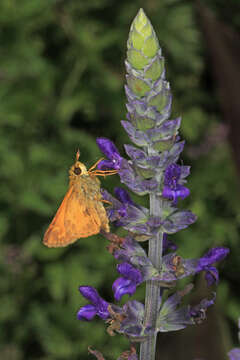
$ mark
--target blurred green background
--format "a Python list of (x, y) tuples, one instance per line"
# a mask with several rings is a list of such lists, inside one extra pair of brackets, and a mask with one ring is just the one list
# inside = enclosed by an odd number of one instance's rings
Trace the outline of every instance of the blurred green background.
[[(68, 184), (68, 170), (74, 161), (76, 150), (80, 147), (82, 160), (89, 168), (101, 155), (95, 143), (96, 136), (110, 137), (123, 153), (123, 144), (130, 142), (119, 123), (126, 115), (124, 88), (124, 63), (129, 27), (139, 8), (143, 7), (155, 28), (166, 60), (167, 76), (173, 92), (173, 115), (183, 115), (181, 134), (187, 141), (182, 161), (193, 166), (189, 182), (191, 197), (184, 201), (184, 206), (198, 215), (198, 223), (171, 237), (178, 243), (182, 256), (199, 257), (211, 246), (230, 246), (231, 254), (219, 267), (221, 280), (218, 290), (218, 300), (214, 311), (216, 332), (207, 329), (202, 336), (224, 345), (222, 353), (237, 343), (237, 319), (240, 314), (239, 290), (240, 252), (239, 178), (233, 149), (226, 136), (232, 123), (227, 123), (220, 104), (229, 100), (218, 96), (218, 84), (213, 73), (214, 65), (202, 29), (202, 19), (194, 1), (168, 0), (153, 0), (146, 2), (138, 0), (92, 0), (88, 1), (78, 0), (0, 0), (0, 177), (1, 181), (0, 204), (0, 360), (70, 360), (88, 359), (87, 346), (91, 345), (104, 353), (107, 359), (116, 359), (120, 353), (128, 348), (128, 341), (118, 336), (111, 338), (106, 334), (104, 322), (97, 320), (90, 323), (76, 321), (76, 311), (85, 303), (78, 291), (79, 284), (95, 286), (108, 301), (112, 301), (111, 285), (117, 274), (114, 260), (105, 249), (107, 241), (100, 236), (84, 239), (64, 249), (47, 249), (41, 243), (45, 230), (65, 194)], [(216, 18), (237, 33), (240, 27), (239, 1), (210, 0), (206, 2)], [(102, 186), (110, 191), (119, 184), (117, 176), (102, 180)], [(161, 359), (177, 359), (167, 355), (168, 337), (162, 342), (160, 337)], [(197, 291), (204, 291), (200, 277), (196, 282)], [(209, 354), (198, 352), (196, 345), (194, 354), (210, 359)], [(143, 302), (143, 289), (138, 289), (137, 298)], [(174, 333), (171, 337), (171, 347), (179, 334)], [(198, 330), (192, 327), (191, 332), (197, 334)], [(186, 337), (181, 344), (189, 343)]]

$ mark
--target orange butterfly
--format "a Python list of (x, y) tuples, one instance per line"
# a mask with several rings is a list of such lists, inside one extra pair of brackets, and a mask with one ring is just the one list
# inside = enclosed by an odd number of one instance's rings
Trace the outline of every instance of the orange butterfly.
[(69, 171), (69, 188), (56, 214), (44, 235), (43, 242), (47, 247), (63, 247), (75, 242), (78, 238), (87, 237), (99, 233), (101, 229), (109, 233), (109, 222), (103, 202), (110, 203), (107, 201), (103, 200), (100, 190), (100, 182), (97, 176), (103, 176), (116, 174), (117, 170), (109, 170), (103, 171), (95, 169), (97, 165), (102, 159), (101, 159), (88, 170), (86, 169), (85, 165), (78, 161), (80, 154), (79, 150), (77, 151), (75, 163), (72, 166)]

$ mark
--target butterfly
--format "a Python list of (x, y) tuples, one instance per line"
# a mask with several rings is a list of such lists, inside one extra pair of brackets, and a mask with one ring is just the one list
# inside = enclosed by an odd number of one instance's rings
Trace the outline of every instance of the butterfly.
[(116, 174), (117, 170), (101, 170), (95, 169), (102, 159), (98, 160), (88, 171), (84, 164), (79, 161), (80, 153), (78, 149), (76, 156), (76, 160), (69, 170), (69, 188), (56, 214), (44, 235), (43, 242), (47, 247), (64, 247), (74, 242), (80, 238), (88, 237), (92, 235), (97, 234), (102, 230), (106, 232), (110, 232), (109, 225), (109, 221), (103, 203), (110, 203), (103, 199), (100, 190), (100, 182), (97, 176), (104, 176)]

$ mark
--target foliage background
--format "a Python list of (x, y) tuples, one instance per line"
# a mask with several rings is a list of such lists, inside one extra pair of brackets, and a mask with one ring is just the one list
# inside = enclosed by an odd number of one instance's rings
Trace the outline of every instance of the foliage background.
[[(41, 242), (44, 232), (67, 189), (67, 172), (74, 159), (77, 148), (81, 149), (81, 159), (88, 167), (101, 156), (95, 142), (97, 136), (111, 137), (122, 151), (122, 144), (130, 142), (120, 125), (120, 120), (125, 118), (124, 73), (124, 61), (129, 27), (139, 8), (143, 6), (157, 33), (166, 60), (167, 74), (174, 95), (173, 113), (183, 115), (182, 135), (187, 142), (183, 158), (184, 163), (192, 165), (192, 174), (188, 181), (192, 196), (183, 204), (198, 215), (199, 221), (190, 228), (181, 232), (173, 237), (180, 246), (180, 253), (190, 257), (201, 256), (210, 246), (223, 245), (231, 248), (231, 254), (220, 267), (221, 281), (218, 291), (217, 321), (223, 323), (221, 335), (227, 351), (237, 340), (236, 322), (240, 313), (239, 290), (240, 253), (239, 248), (239, 185), (230, 147), (225, 137), (216, 137), (220, 129), (225, 129), (208, 57), (195, 9), (195, 3), (181, 0), (152, 0), (145, 3), (139, 0), (92, 0), (88, 2), (81, 0), (38, 0), (32, 1), (0, 0), (0, 170), (1, 189), (0, 194), (0, 321), (0, 358), (4, 360), (67, 360), (88, 359), (87, 346), (91, 345), (103, 351), (107, 359), (116, 359), (119, 353), (127, 348), (127, 341), (118, 337), (108, 339), (103, 322), (82, 323), (76, 320), (76, 312), (84, 302), (77, 290), (80, 284), (88, 284), (96, 287), (108, 300), (112, 300), (111, 284), (117, 275), (113, 258), (105, 251), (107, 242), (99, 236), (84, 239), (65, 249), (46, 249)], [(236, 1), (210, 0), (208, 4), (217, 16), (237, 30), (240, 26), (240, 16), (236, 9)], [(102, 181), (103, 186), (110, 190), (119, 184), (116, 176)], [(143, 291), (139, 290), (136, 297), (143, 301)]]

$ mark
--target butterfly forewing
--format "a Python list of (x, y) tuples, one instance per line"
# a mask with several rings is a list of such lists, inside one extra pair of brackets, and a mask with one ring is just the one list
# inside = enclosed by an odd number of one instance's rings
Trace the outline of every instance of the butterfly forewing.
[(43, 242), (46, 246), (51, 247), (57, 247), (64, 246), (66, 235), (66, 231), (64, 222), (66, 207), (68, 201), (72, 193), (73, 188), (71, 187), (70, 187), (63, 200), (56, 214), (44, 235)]
[(70, 239), (73, 238), (77, 239), (83, 237), (87, 237), (99, 233), (101, 226), (101, 221), (99, 216), (94, 206), (94, 201), (89, 199), (83, 191), (79, 187), (75, 185), (72, 194), (68, 200), (66, 208), (65, 219), (66, 237)]

